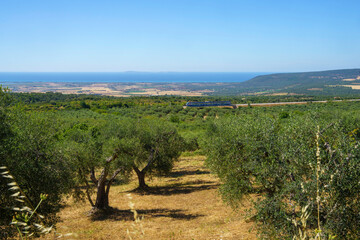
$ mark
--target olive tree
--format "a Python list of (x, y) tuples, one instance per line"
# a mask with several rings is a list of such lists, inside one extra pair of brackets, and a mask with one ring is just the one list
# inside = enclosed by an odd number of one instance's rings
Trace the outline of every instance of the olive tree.
[(126, 153), (131, 160), (132, 164), (132, 168), (138, 177), (139, 187), (140, 190), (146, 190), (148, 187), (145, 181), (145, 175), (160, 175), (169, 173), (173, 167), (174, 163), (179, 157), (184, 145), (184, 141), (175, 128), (168, 124), (155, 121), (149, 121), (141, 120), (132, 125), (131, 129), (131, 133), (128, 137), (127, 141), (131, 142), (131, 146), (127, 149)]
[[(146, 188), (145, 179), (146, 174), (159, 174), (168, 173), (171, 169), (175, 160), (179, 157), (182, 146), (182, 139), (174, 128), (167, 124), (153, 121), (136, 121), (132, 119), (104, 119), (102, 124), (92, 122), (74, 124), (65, 131), (61, 136), (64, 152), (76, 171), (78, 184), (82, 184), (86, 186), (86, 195), (90, 203), (94, 209), (109, 209), (109, 194), (111, 186), (118, 176), (126, 177), (132, 169), (135, 171), (139, 180), (139, 186), (142, 190)], [(92, 188), (91, 183), (96, 186), (96, 197), (95, 201), (91, 199)]]
[[(61, 136), (61, 144), (68, 160), (72, 165), (76, 175), (77, 186), (85, 185), (86, 193), (87, 198), (94, 210), (101, 209), (109, 209), (109, 195), (111, 186), (116, 177), (120, 174), (125, 175), (131, 170), (129, 163), (126, 158), (127, 157), (123, 152), (122, 146), (109, 128), (113, 129), (107, 124), (98, 125), (87, 123), (78, 123), (70, 127), (63, 132)], [(116, 133), (120, 139), (125, 138), (128, 131), (126, 129), (126, 124), (124, 121), (115, 125), (118, 127)], [(92, 198), (92, 187), (89, 182), (89, 180), (95, 185), (96, 193), (96, 197), (95, 202)], [(74, 189), (77, 196), (82, 193), (76, 186)]]
[[(10, 153), (9, 148), (10, 144), (10, 140), (13, 134), (11, 130), (11, 127), (9, 119), (7, 107), (8, 103), (8, 98), (7, 89), (3, 89), (0, 85), (0, 167), (6, 164), (7, 158)], [(11, 216), (12, 212), (8, 208), (12, 204), (10, 196), (10, 192), (7, 192), (7, 183), (6, 179), (2, 178), (0, 174), (0, 177), (0, 221), (0, 233), (1, 231), (0, 237), (5, 239), (9, 234), (9, 224), (11, 220)], [(8, 227), (2, 227), (6, 225)]]
[[(337, 235), (342, 239), (353, 239), (360, 234), (358, 227), (360, 223), (359, 211), (360, 169), (358, 162), (360, 158), (359, 143), (349, 132), (344, 132), (343, 121), (334, 117), (330, 119), (314, 117), (310, 114), (306, 115), (281, 119), (265, 114), (258, 114), (218, 120), (209, 128), (206, 150), (208, 155), (207, 164), (220, 178), (222, 182), (220, 190), (224, 200), (236, 207), (245, 196), (253, 196), (253, 217), (259, 225), (259, 230), (262, 237), (286, 239), (293, 238), (301, 231), (309, 236), (317, 232), (327, 236)], [(308, 224), (303, 226), (304, 220)]]
[[(56, 135), (58, 127), (54, 119), (42, 116), (36, 113), (32, 114), (26, 114), (20, 109), (13, 108), (7, 110), (0, 120), (0, 125), (1, 139), (0, 150), (1, 166), (6, 166), (14, 178), (10, 181), (15, 181), (26, 195), (30, 206), (35, 206), (40, 200), (40, 194), (47, 194), (48, 198), (36, 212), (46, 217), (41, 221), (44, 223), (54, 224), (57, 220), (56, 213), (60, 210), (62, 194), (68, 193), (72, 184), (71, 179), (71, 171), (70, 166), (65, 160), (60, 151), (54, 147), (56, 142)], [(10, 196), (12, 193), (8, 191), (9, 179), (1, 178), (0, 216), (1, 226), (8, 226), (14, 213), (11, 209), (15, 204)], [(6, 232), (7, 230), (1, 231)]]

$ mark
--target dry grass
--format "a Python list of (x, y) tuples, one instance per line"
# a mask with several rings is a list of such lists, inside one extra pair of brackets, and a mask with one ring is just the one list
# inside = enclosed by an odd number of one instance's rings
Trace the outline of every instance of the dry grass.
[(358, 85), (343, 85), (341, 86), (347, 87), (351, 87), (353, 89), (359, 90), (360, 88), (360, 86)]
[(266, 96), (285, 96), (289, 94), (290, 93), (284, 92), (280, 92), (278, 93), (266, 94)]
[[(131, 239), (180, 239), (256, 239), (255, 233), (249, 231), (254, 223), (246, 222), (241, 209), (237, 212), (233, 212), (228, 206), (224, 205), (217, 191), (219, 183), (218, 179), (209, 172), (203, 165), (204, 157), (197, 156), (195, 157), (183, 157), (176, 165), (173, 172), (170, 176), (162, 178), (154, 178), (147, 183), (153, 188), (149, 193), (143, 194), (132, 192), (136, 185), (136, 178), (128, 184), (112, 187), (110, 194), (110, 204), (114, 209), (113, 213), (106, 216), (88, 216), (87, 211), (91, 209), (88, 203), (75, 202), (69, 199), (68, 204), (60, 213), (61, 222), (57, 226), (59, 232), (64, 233), (73, 232), (72, 239)], [(134, 214), (130, 211), (129, 202), (130, 200), (142, 220), (141, 225), (134, 221)], [(132, 200), (128, 198), (130, 192)]]
[[(142, 96), (144, 95), (149, 96), (175, 95), (184, 96), (202, 96), (207, 93), (212, 91), (207, 89), (203, 90), (195, 90), (191, 91), (189, 90), (175, 89), (180, 88), (175, 85), (173, 86), (168, 85), (167, 88), (160, 87), (160, 88), (155, 87), (151, 88), (145, 87), (143, 83), (136, 83), (130, 85), (126, 83), (86, 83), (82, 84), (72, 83), (73, 84), (65, 83), (51, 83), (43, 82), (45, 83), (27, 84), (16, 84), (16, 88), (15, 92), (34, 92), (43, 93), (51, 91), (54, 92), (60, 92), (64, 94), (98, 94), (102, 95), (123, 97), (136, 96)], [(174, 88), (174, 90), (170, 90)]]
[(310, 88), (306, 90), (313, 91), (323, 91), (323, 88)]
[(173, 90), (161, 90), (152, 88), (150, 89), (142, 89), (142, 91), (140, 92), (130, 92), (129, 95), (141, 95), (139, 96), (146, 95), (157, 96), (170, 95), (189, 96), (202, 96), (203, 94), (203, 92), (197, 91), (191, 91)]

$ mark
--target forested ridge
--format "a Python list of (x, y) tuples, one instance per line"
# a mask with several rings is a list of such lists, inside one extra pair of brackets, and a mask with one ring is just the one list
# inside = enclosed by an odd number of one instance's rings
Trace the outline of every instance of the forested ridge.
[[(118, 98), (88, 95), (65, 95), (57, 93), (36, 94), (32, 93), (12, 93), (1, 87), (0, 92), (0, 150), (1, 166), (0, 226), (2, 239), (33, 234), (35, 238), (42, 233), (34, 223), (46, 226), (54, 225), (59, 221), (58, 214), (64, 206), (63, 199), (70, 196), (77, 201), (87, 201), (89, 214), (106, 216), (116, 210), (112, 205), (111, 192), (114, 186), (129, 182), (135, 176), (134, 192), (146, 195), (154, 191), (151, 176), (165, 177), (169, 175), (181, 156), (206, 156), (205, 167), (220, 179), (219, 193), (226, 204), (235, 209), (241, 207), (244, 201), (249, 202), (247, 218), (254, 223), (256, 235), (264, 239), (358, 239), (360, 220), (360, 163), (359, 141), (360, 133), (360, 102), (331, 102), (334, 97), (314, 96), (179, 97), (175, 96)], [(305, 105), (290, 105), (271, 107), (248, 107), (235, 109), (210, 107), (206, 108), (182, 108), (187, 101), (207, 101), (227, 100), (236, 103), (294, 101), (310, 101)], [(329, 100), (329, 103), (311, 103), (315, 100)], [(41, 205), (34, 211), (39, 201)], [(26, 226), (20, 225), (23, 220)]]
[(358, 94), (359, 89), (352, 89), (348, 84), (357, 84), (360, 79), (360, 69), (344, 69), (340, 70), (334, 70), (310, 72), (288, 73), (278, 73), (258, 76), (239, 84), (249, 92), (257, 92), (261, 91), (268, 92), (283, 92), (300, 94), (323, 95), (339, 95)]

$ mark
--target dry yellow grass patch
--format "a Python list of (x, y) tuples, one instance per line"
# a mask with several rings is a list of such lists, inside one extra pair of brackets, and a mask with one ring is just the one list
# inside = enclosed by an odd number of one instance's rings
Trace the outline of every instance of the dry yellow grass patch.
[(129, 91), (129, 95), (148, 95), (155, 96), (170, 95), (189, 96), (202, 96), (203, 94), (203, 92), (197, 91), (189, 91), (175, 90), (171, 90), (165, 91), (167, 90), (162, 90), (151, 88), (147, 89), (140, 89), (143, 91), (139, 92), (135, 92), (137, 91), (134, 88), (134, 92)]
[[(186, 96), (201, 96), (207, 93), (212, 91), (207, 89), (203, 90), (194, 91), (188, 90), (176, 90), (176, 85), (172, 86), (168, 85), (164, 88), (161, 87), (159, 88), (156, 87), (150, 88), (144, 83), (129, 84), (123, 83), (97, 83), (81, 84), (75, 83), (71, 84), (67, 83), (48, 83), (44, 83), (24, 84), (18, 84), (16, 87), (16, 92), (34, 92), (43, 93), (51, 91), (54, 92), (60, 92), (64, 94), (97, 94), (109, 96), (115, 96), (122, 97), (150, 95), (151, 96), (173, 95)], [(171, 89), (175, 88), (175, 90)]]
[(322, 88), (310, 88), (306, 90), (313, 91), (321, 91), (324, 89)]
[[(111, 215), (96, 217), (86, 215), (91, 206), (86, 202), (82, 203), (68, 200), (68, 204), (60, 213), (61, 222), (57, 226), (59, 233), (73, 233), (70, 239), (171, 239), (175, 240), (192, 239), (256, 239), (255, 233), (249, 232), (253, 224), (252, 222), (246, 222), (241, 209), (237, 212), (233, 212), (230, 208), (223, 203), (217, 191), (219, 183), (218, 179), (203, 167), (204, 157), (182, 157), (175, 167), (173, 172), (169, 177), (155, 178), (147, 182), (152, 188), (151, 193), (145, 194), (131, 192), (136, 186), (136, 178), (127, 185), (113, 186), (110, 192), (110, 205), (115, 208)], [(134, 221), (134, 216), (129, 207), (131, 201), (142, 219), (140, 223)], [(131, 199), (126, 195), (131, 193)]]
[(88, 87), (82, 87), (82, 89), (81, 87), (82, 91), (87, 91), (95, 93), (99, 93), (106, 92), (104, 93), (108, 92), (112, 92), (112, 90), (107, 87), (99, 86), (90, 86)]
[(288, 95), (288, 93), (282, 92), (278, 93), (276, 93), (270, 94), (268, 95), (277, 96), (283, 96)]
[(360, 85), (343, 85), (341, 86), (347, 87), (351, 87), (353, 89), (360, 90)]

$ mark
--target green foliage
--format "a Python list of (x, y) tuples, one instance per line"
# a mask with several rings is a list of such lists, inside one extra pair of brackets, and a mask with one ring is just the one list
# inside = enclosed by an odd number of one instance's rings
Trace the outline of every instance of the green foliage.
[(3, 108), (7, 106), (11, 103), (12, 99), (9, 93), (11, 91), (7, 88), (3, 88), (0, 84), (0, 108)]
[(44, 117), (37, 115), (29, 116), (19, 112), (13, 117), (16, 118), (12, 125), (14, 134), (9, 147), (11, 154), (5, 161), (6, 164), (16, 178), (20, 186), (27, 190), (26, 194), (30, 198), (32, 202), (40, 202), (39, 197), (41, 193), (48, 194), (48, 200), (44, 202), (40, 211), (44, 215), (52, 215), (52, 221), (55, 221), (54, 214), (59, 210), (61, 201), (61, 194), (69, 191), (71, 186), (71, 166), (64, 158), (61, 152), (56, 147), (56, 136), (58, 128), (60, 128), (54, 120), (49, 117)]
[(85, 101), (81, 101), (80, 103), (80, 107), (82, 108), (86, 108), (89, 109), (90, 108), (90, 104), (89, 106)]
[[(17, 183), (29, 200), (32, 205), (40, 201), (40, 194), (44, 193), (48, 195), (48, 199), (38, 210), (39, 213), (45, 216), (44, 222), (51, 224), (55, 223), (57, 219), (55, 215), (61, 206), (61, 202), (62, 194), (69, 192), (71, 185), (71, 172), (69, 164), (65, 161), (60, 152), (54, 147), (56, 139), (56, 133), (58, 126), (51, 117), (44, 117), (37, 115), (32, 115), (23, 113), (22, 109), (6, 109), (0, 109), (0, 144), (0, 156), (2, 165), (6, 165), (16, 179)], [(9, 193), (6, 188), (7, 183), (1, 177), (0, 182), (0, 188), (1, 192), (0, 199), (0, 223), (1, 227), (6, 226), (11, 222), (12, 212), (8, 207), (13, 205)], [(5, 227), (4, 232), (8, 231), (8, 227)]]
[[(125, 120), (117, 121), (116, 127), (112, 123), (105, 121), (99, 122), (89, 121), (86, 123), (81, 120), (81, 122), (74, 124), (68, 128), (65, 128), (63, 132), (59, 135), (59, 146), (63, 149), (64, 155), (67, 160), (71, 165), (75, 173), (75, 179), (74, 196), (81, 200), (85, 197), (85, 193), (81, 190), (84, 185), (85, 187), (86, 196), (93, 207), (95, 204), (91, 198), (91, 194), (94, 190), (94, 186), (90, 186), (89, 182), (90, 178), (95, 187), (101, 181), (104, 183), (108, 181), (108, 189), (119, 173), (120, 173), (120, 178), (124, 179), (128, 178), (128, 174), (131, 170), (131, 166), (128, 159), (126, 159), (117, 145), (117, 141), (116, 137), (124, 138), (126, 136), (127, 132), (123, 130), (126, 125)], [(115, 172), (118, 171), (111, 179), (107, 180), (107, 175), (111, 172)], [(112, 161), (108, 162), (109, 157), (115, 154), (116, 156)], [(101, 175), (96, 177), (96, 172), (102, 171)], [(99, 192), (98, 185), (97, 188), (96, 192)]]
[(331, 116), (326, 112), (318, 113), (288, 118), (275, 118), (267, 114), (250, 115), (216, 121), (209, 129), (209, 140), (206, 147), (208, 155), (207, 165), (220, 177), (223, 183), (220, 190), (225, 201), (236, 207), (244, 197), (253, 194), (258, 195), (254, 201), (255, 218), (258, 224), (261, 236), (265, 238), (272, 238), (289, 239), (297, 233), (297, 229), (293, 222), (299, 220), (301, 213), (299, 209), (309, 205), (308, 228), (315, 230), (317, 221), (316, 182), (316, 168), (317, 164), (316, 149), (316, 139), (317, 125), (321, 126), (321, 172), (319, 189), (321, 201), (320, 219), (323, 235), (336, 235), (342, 239), (355, 239), (360, 233), (357, 227), (360, 223), (359, 212), (360, 169), (358, 163), (360, 158), (358, 146), (359, 142), (349, 136), (345, 122), (333, 115)]
[[(109, 189), (116, 176), (120, 176), (124, 181), (127, 177), (129, 172), (133, 169), (146, 172), (148, 176), (154, 174), (166, 174), (172, 169), (174, 161), (178, 158), (183, 147), (183, 142), (181, 138), (174, 127), (167, 123), (151, 120), (136, 120), (129, 118), (115, 118), (111, 116), (101, 117), (102, 122), (82, 119), (79, 123), (71, 125), (62, 132), (59, 136), (59, 144), (62, 148), (68, 161), (74, 169), (77, 175), (76, 180), (78, 186), (86, 185), (86, 194), (91, 204), (96, 205), (91, 199), (92, 186), (88, 183), (89, 178), (97, 187), (97, 193), (99, 193), (99, 178), (109, 176), (107, 183)], [(85, 197), (82, 191), (75, 191), (77, 197)], [(95, 174), (100, 171), (103, 172), (98, 176)], [(113, 159), (109, 161), (111, 155)], [(80, 190), (76, 188), (73, 190)]]
[(280, 112), (279, 117), (281, 119), (288, 118), (289, 117), (289, 113), (285, 111), (281, 111), (283, 112)]
[[(152, 120), (143, 120), (135, 122), (128, 123), (128, 127), (129, 134), (124, 138), (120, 138), (118, 135), (119, 143), (118, 148), (123, 150), (122, 152), (132, 160), (133, 165), (140, 169), (144, 169), (148, 164), (150, 160), (151, 162), (147, 169), (147, 174), (166, 174), (172, 169), (174, 161), (178, 159), (183, 148), (183, 140), (174, 127), (166, 123)], [(153, 153), (153, 156), (151, 160), (149, 158)]]
[[(6, 166), (0, 166), (0, 177), (1, 177), (7, 180), (8, 191), (12, 193), (10, 196), (9, 200), (13, 200), (13, 205), (8, 207), (14, 214), (10, 225), (14, 226), (17, 230), (13, 229), (13, 232), (17, 231), (20, 239), (28, 239), (31, 237), (49, 233), (52, 229), (52, 227), (45, 227), (41, 224), (44, 217), (37, 212), (42, 202), (47, 199), (47, 194), (40, 194), (40, 202), (34, 207), (31, 202), (31, 201), (26, 195), (15, 180)], [(5, 239), (12, 235), (10, 229), (6, 229), (3, 233), (4, 235), (0, 237)]]
[(179, 117), (176, 115), (171, 115), (169, 120), (174, 123), (179, 123), (180, 121)]
[(358, 94), (359, 91), (348, 87), (340, 86), (345, 85), (342, 79), (356, 79), (359, 74), (359, 69), (346, 69), (342, 70), (321, 71), (315, 72), (289, 73), (271, 74), (258, 76), (248, 81), (239, 84), (242, 88), (237, 89), (238, 93), (245, 92), (264, 92), (268, 93), (283, 92), (316, 95), (333, 95), (337, 96), (341, 95)]
[[(38, 94), (9, 94), (3, 89), (0, 93), (0, 159), (10, 168), (33, 204), (39, 202), (40, 193), (47, 193), (49, 197), (39, 210), (49, 222), (55, 222), (55, 213), (59, 210), (61, 195), (72, 189), (76, 196), (83, 198), (98, 190), (109, 189), (112, 183), (118, 183), (126, 179), (131, 170), (143, 171), (143, 176), (168, 174), (182, 151), (189, 151), (185, 154), (208, 153), (207, 164), (220, 178), (223, 183), (220, 190), (224, 199), (233, 206), (237, 206), (243, 197), (251, 196), (254, 201), (253, 207), (262, 237), (275, 238), (291, 238), (298, 233), (302, 211), (306, 206), (308, 236), (317, 228), (316, 193), (316, 134), (318, 124), (322, 131), (320, 140), (321, 158), (320, 196), (322, 200), (320, 209), (322, 234), (328, 236), (337, 234), (341, 239), (350, 239), (358, 237), (359, 215), (359, 154), (357, 148), (360, 137), (359, 103), (355, 102), (285, 106), (262, 108), (257, 107), (236, 109), (206, 108), (182, 108), (186, 100), (229, 100), (240, 103), (304, 100), (308, 101), (322, 99), (309, 96), (211, 97), (145, 97), (117, 98), (83, 95), (65, 95), (52, 93)], [(0, 226), (6, 226), (12, 213), (6, 207), (10, 198), (8, 194), (0, 194)], [(6, 193), (6, 184), (0, 179), (0, 193)], [(107, 187), (98, 188), (100, 178)], [(15, 105), (11, 103), (11, 97), (22, 104)]]

